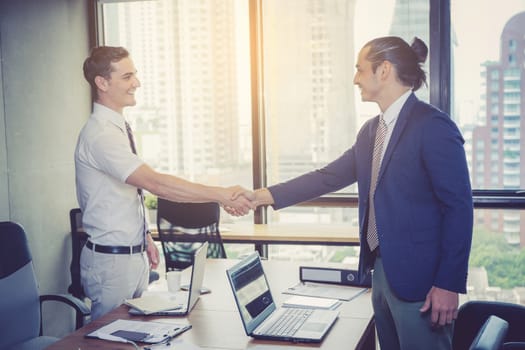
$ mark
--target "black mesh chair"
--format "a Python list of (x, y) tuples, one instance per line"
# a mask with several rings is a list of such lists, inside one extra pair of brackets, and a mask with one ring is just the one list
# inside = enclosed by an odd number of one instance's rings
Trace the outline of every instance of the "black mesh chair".
[(505, 344), (510, 342), (517, 343), (521, 343), (525, 342), (525, 334), (523, 331), (523, 324), (525, 324), (525, 306), (511, 303), (490, 301), (469, 301), (459, 307), (458, 316), (454, 324), (453, 345), (453, 350), (468, 350), (480, 329), (490, 316), (493, 315), (505, 320), (508, 324), (508, 330), (504, 339), (504, 344), (503, 349), (511, 348)]
[[(68, 292), (79, 299), (83, 299), (86, 297), (81, 283), (80, 272), (80, 258), (81, 252), (89, 237), (82, 229), (82, 213), (80, 208), (72, 208), (69, 213), (70, 219), (71, 238), (72, 248), (72, 257), (70, 265), (71, 284), (68, 288)], [(158, 280), (159, 276), (158, 272), (151, 270), (149, 277), (149, 283)]]
[(39, 295), (38, 286), (34, 270), (32, 258), (29, 248), (25, 231), (19, 224), (12, 222), (0, 222), (0, 328), (2, 336), (0, 338), (0, 349), (34, 350), (43, 349), (59, 339), (42, 335), (42, 313), (41, 306), (44, 301), (56, 301), (64, 303), (70, 306), (75, 310), (76, 318), (76, 330), (83, 325), (90, 313), (89, 308), (81, 301), (68, 294), (59, 294)]
[(213, 202), (201, 203), (183, 203), (170, 201), (165, 199), (159, 198), (157, 208), (157, 225), (159, 238), (161, 242), (165, 259), (166, 271), (175, 270), (181, 270), (191, 266), (193, 253), (196, 248), (206, 241), (209, 242), (207, 256), (209, 258), (226, 258), (226, 254), (219, 230), (220, 212), (220, 208), (218, 204)]

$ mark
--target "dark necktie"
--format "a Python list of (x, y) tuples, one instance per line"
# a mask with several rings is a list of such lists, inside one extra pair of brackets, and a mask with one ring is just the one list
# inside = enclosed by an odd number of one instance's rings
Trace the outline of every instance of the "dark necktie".
[(369, 196), (369, 212), (368, 217), (367, 240), (370, 250), (373, 251), (379, 244), (374, 203), (374, 196), (377, 183), (378, 175), (381, 163), (381, 159), (383, 147), (387, 129), (387, 126), (381, 113), (380, 117), (375, 139), (372, 162), (371, 180)]
[[(144, 243), (148, 242), (146, 241), (145, 237), (147, 230), (147, 225), (145, 215), (145, 211), (144, 198), (143, 191), (141, 188), (137, 188), (137, 192), (140, 198), (140, 200), (142, 208), (144, 221)], [(128, 122), (126, 120), (125, 125), (127, 134), (129, 141), (130, 147), (133, 153), (137, 154), (132, 130)]]
[[(136, 148), (135, 144), (132, 130), (128, 122), (126, 120), (125, 125), (127, 134), (129, 141), (130, 147), (133, 153), (136, 154), (137, 154)], [(137, 188), (137, 191), (142, 198), (142, 190), (141, 188)]]
[(131, 149), (134, 154), (137, 154), (132, 130), (128, 122), (126, 120), (125, 124), (127, 135), (129, 140), (130, 146)]

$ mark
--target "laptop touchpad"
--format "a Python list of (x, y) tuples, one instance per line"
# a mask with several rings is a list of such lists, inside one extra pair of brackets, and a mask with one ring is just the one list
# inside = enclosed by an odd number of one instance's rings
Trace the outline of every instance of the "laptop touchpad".
[(312, 322), (307, 322), (301, 327), (301, 331), (318, 332), (320, 332), (324, 330), (326, 326), (326, 323)]

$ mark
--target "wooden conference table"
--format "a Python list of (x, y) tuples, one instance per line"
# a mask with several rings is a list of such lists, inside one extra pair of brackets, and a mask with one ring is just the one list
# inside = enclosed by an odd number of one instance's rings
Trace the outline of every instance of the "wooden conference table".
[[(348, 302), (343, 302), (339, 308), (340, 317), (321, 344), (309, 344), (256, 340), (245, 334), (226, 275), (225, 270), (238, 261), (230, 259), (207, 259), (204, 284), (213, 291), (202, 296), (188, 317), (131, 316), (128, 312), (128, 307), (123, 305), (97, 320), (90, 323), (47, 348), (49, 350), (87, 350), (104, 349), (121, 350), (134, 349), (133, 345), (96, 339), (88, 339), (83, 336), (117, 319), (160, 320), (179, 323), (188, 321), (193, 328), (175, 338), (187, 344), (193, 344), (205, 349), (238, 350), (242, 349), (265, 350), (295, 350), (309, 348), (336, 350), (341, 349), (375, 349), (375, 336), (370, 292), (367, 292)], [(263, 264), (274, 298), (279, 306), (289, 296), (280, 292), (299, 282), (299, 263), (270, 260), (264, 260)], [(157, 281), (149, 288), (165, 289), (165, 281)], [(182, 283), (189, 280), (189, 270), (184, 270)], [(347, 266), (330, 264), (325, 266), (348, 268)]]

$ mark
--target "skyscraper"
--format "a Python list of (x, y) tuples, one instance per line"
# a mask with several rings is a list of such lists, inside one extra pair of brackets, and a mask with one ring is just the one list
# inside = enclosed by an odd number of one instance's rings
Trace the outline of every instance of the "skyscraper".
[[(521, 165), (524, 160), (524, 153), (520, 151), (525, 147), (525, 129), (522, 124), (522, 117), (525, 113), (525, 76), (525, 11), (512, 17), (506, 24), (501, 35), (501, 42), (500, 59), (496, 62), (486, 62), (484, 74), (486, 80), (484, 96), (485, 96), (484, 111), (485, 120), (483, 125), (474, 128), (473, 135), (472, 170), (473, 184), (475, 188), (492, 189), (496, 188), (511, 189), (523, 188), (525, 181), (525, 172)], [(525, 214), (518, 211), (508, 211), (498, 212), (493, 211), (485, 213), (481, 212), (477, 216), (479, 220), (493, 223), (489, 229), (503, 232), (508, 242), (513, 243), (525, 242)]]
[[(169, 1), (163, 0), (112, 4), (106, 4), (107, 16), (111, 16), (111, 21), (107, 21), (106, 43), (111, 44), (111, 40), (129, 49), (136, 66), (143, 85), (139, 92), (139, 105), (126, 111), (135, 125), (140, 150), (145, 160), (159, 170), (177, 174), (184, 177), (200, 181), (213, 181), (206, 175), (221, 172), (231, 172), (232, 164), (238, 164), (243, 150), (239, 150), (239, 116), (246, 111), (239, 110), (239, 100), (249, 97), (249, 79), (244, 87), (239, 87), (239, 75), (245, 73), (239, 71), (237, 62), (238, 52), (236, 5), (236, 1), (190, 0)], [(248, 50), (247, 42), (242, 49)]]

